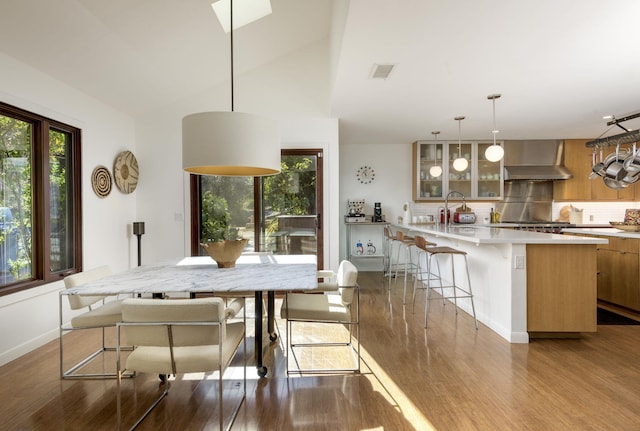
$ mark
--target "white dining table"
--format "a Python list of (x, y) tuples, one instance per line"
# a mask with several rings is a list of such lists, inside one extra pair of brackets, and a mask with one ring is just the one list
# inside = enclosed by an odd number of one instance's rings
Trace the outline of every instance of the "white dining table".
[[(71, 288), (61, 290), (60, 295), (122, 295), (188, 293), (192, 296), (198, 293), (230, 293), (237, 292), (244, 295), (248, 292), (253, 292), (256, 300), (255, 307), (256, 316), (263, 316), (263, 292), (267, 292), (268, 323), (267, 328), (270, 338), (273, 342), (277, 337), (274, 326), (275, 302), (275, 292), (284, 292), (294, 290), (311, 290), (317, 288), (317, 268), (315, 255), (287, 255), (245, 254), (238, 259), (234, 268), (218, 268), (216, 263), (208, 256), (185, 257), (168, 261), (143, 265)], [(262, 360), (263, 344), (263, 326), (261, 318), (255, 318), (255, 336), (257, 368), (259, 376), (265, 376), (267, 372)]]

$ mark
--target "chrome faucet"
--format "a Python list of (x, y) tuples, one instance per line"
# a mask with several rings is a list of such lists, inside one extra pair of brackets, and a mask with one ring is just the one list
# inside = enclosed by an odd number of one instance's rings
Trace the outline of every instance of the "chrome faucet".
[(463, 204), (463, 208), (466, 208), (466, 197), (460, 192), (453, 190), (447, 194), (445, 198), (444, 215), (444, 223), (445, 229), (450, 222), (448, 215), (449, 215), (449, 211), (448, 207), (449, 197), (456, 194), (462, 197)]

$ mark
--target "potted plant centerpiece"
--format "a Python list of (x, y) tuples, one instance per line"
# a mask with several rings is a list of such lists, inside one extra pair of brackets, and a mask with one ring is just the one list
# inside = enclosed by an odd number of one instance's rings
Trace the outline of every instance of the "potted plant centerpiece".
[(238, 228), (229, 226), (230, 217), (225, 200), (206, 192), (203, 197), (202, 206), (203, 217), (202, 226), (202, 239), (200, 244), (203, 248), (216, 262), (219, 268), (231, 268), (235, 267), (236, 261), (242, 253), (247, 244), (248, 240), (239, 238), (238, 233)]

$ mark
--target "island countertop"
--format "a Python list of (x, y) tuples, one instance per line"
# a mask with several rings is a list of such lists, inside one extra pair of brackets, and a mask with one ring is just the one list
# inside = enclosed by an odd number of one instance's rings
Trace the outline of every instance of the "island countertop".
[[(441, 224), (393, 224), (397, 228), (418, 232), (422, 232), (433, 236), (453, 239), (473, 243), (478, 245), (485, 244), (606, 244), (607, 240), (603, 238), (588, 237), (572, 235), (568, 235), (544, 233), (495, 227), (483, 225), (461, 225), (457, 224), (445, 226)], [(590, 230), (596, 236), (595, 229), (581, 229), (582, 233), (589, 233)], [(617, 229), (607, 229), (609, 232)], [(640, 237), (638, 233), (635, 237)]]
[(640, 232), (631, 232), (625, 231), (615, 228), (610, 227), (602, 228), (595, 228), (578, 227), (574, 228), (564, 228), (563, 231), (564, 232), (572, 234), (580, 234), (600, 236), (605, 236), (625, 238), (636, 239), (640, 239)]

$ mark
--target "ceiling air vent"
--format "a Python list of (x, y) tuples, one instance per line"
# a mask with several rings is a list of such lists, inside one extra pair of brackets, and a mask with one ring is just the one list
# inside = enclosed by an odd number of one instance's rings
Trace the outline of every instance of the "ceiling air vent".
[(374, 64), (370, 77), (372, 79), (387, 79), (395, 67), (395, 64)]

